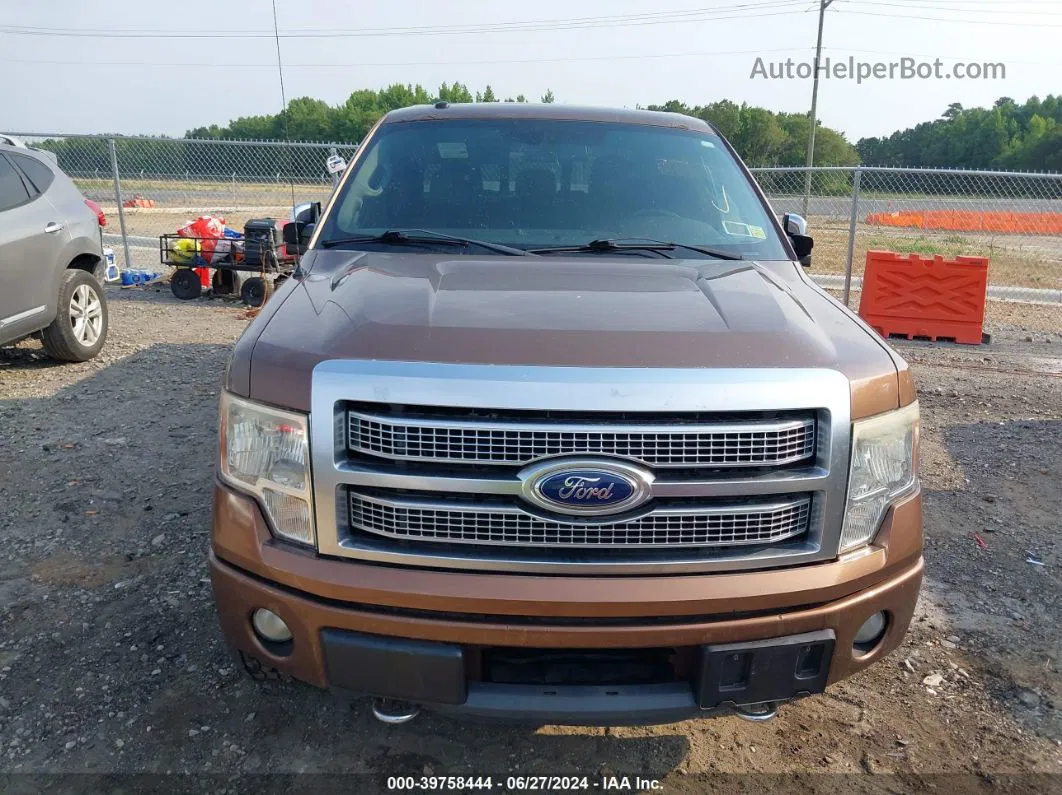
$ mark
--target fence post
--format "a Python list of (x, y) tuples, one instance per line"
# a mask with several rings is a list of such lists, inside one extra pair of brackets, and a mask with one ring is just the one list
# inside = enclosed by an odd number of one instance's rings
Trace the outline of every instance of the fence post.
[(844, 304), (848, 306), (851, 288), (856, 231), (857, 227), (861, 177), (862, 171), (861, 167), (855, 167), (853, 174), (852, 202), (851, 209), (847, 257), (843, 297)]
[(236, 178), (236, 174), (237, 173), (233, 172), (232, 177), (232, 183), (233, 205), (233, 210), (235, 210), (237, 203), (237, 193)]
[(116, 202), (123, 245), (125, 262), (125, 269), (129, 270), (132, 264), (124, 214), (123, 204), (115, 140), (109, 138), (109, 147)]

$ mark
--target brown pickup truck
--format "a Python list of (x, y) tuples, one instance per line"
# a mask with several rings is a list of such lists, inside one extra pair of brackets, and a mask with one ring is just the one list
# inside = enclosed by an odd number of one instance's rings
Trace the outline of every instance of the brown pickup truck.
[(565, 724), (661, 723), (718, 713), (766, 720), (783, 702), (814, 694), (882, 658), (900, 643), (911, 618), (923, 573), (920, 490), (916, 473), (919, 413), (909, 368), (873, 331), (804, 275), (813, 248), (803, 218), (788, 214), (780, 221), (731, 147), (707, 122), (675, 114), (514, 104), (438, 105), (392, 111), (368, 134), (319, 219), (286, 227), (286, 241), (306, 249), (299, 268), (263, 309), (236, 345), (224, 382), (210, 568), (223, 633), (252, 673), (288, 675), (324, 688), (372, 697), (376, 717), (392, 724), (413, 718), (421, 707), (482, 718)]

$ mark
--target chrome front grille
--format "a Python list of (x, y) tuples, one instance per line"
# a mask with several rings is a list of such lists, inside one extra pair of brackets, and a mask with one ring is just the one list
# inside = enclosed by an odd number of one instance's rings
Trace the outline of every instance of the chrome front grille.
[(672, 468), (760, 467), (790, 465), (815, 455), (816, 425), (814, 417), (736, 422), (695, 423), (676, 425), (584, 422), (576, 424), (561, 422), (527, 422), (481, 418), (474, 419), (424, 418), (352, 410), (347, 413), (348, 449), (354, 453), (394, 460), (491, 465), (525, 465), (548, 457), (566, 455), (607, 455), (630, 459), (651, 467)]
[(660, 508), (629, 520), (606, 523), (558, 521), (530, 513), (515, 505), (465, 504), (367, 495), (352, 489), (349, 493), (350, 524), (352, 528), (395, 539), (451, 543), (542, 547), (633, 548), (727, 547), (770, 544), (802, 535), (808, 528), (811, 500), (806, 496), (760, 503)]
[[(851, 385), (842, 373), (827, 369), (596, 368), (449, 364), (379, 360), (322, 361), (314, 370), (310, 427), (318, 554), (395, 566), (562, 575), (661, 575), (776, 568), (820, 562), (836, 558), (843, 518), (850, 453)], [(612, 516), (580, 514), (539, 491), (551, 472), (593, 467), (639, 470), (640, 501)]]

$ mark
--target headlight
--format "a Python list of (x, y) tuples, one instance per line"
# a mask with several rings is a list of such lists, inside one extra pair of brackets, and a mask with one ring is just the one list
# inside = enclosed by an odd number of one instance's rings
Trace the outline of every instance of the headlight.
[(869, 543), (876, 533), (889, 507), (899, 499), (913, 492), (917, 485), (917, 453), (919, 430), (919, 408), (916, 402), (904, 408), (853, 423), (852, 449), (848, 495), (840, 547), (841, 552)]
[(315, 546), (315, 534), (312, 505), (307, 416), (247, 401), (223, 391), (220, 406), (219, 444), (220, 448), (220, 474), (227, 483), (259, 498), (275, 533), (288, 540)]

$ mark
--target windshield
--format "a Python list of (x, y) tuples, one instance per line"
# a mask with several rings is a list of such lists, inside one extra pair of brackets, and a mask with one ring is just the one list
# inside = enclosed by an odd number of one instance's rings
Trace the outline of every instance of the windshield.
[[(554, 120), (460, 120), (384, 124), (360, 154), (322, 231), (317, 244), (363, 249), (384, 244), (370, 239), (394, 230), (423, 230), (530, 250), (584, 246), (592, 241), (646, 239), (707, 248), (751, 259), (780, 260), (789, 258), (755, 192), (720, 138), (710, 133), (642, 125)], [(454, 253), (484, 255), (483, 247), (469, 246)], [(681, 257), (711, 257), (710, 253), (681, 251)], [(409, 252), (433, 251), (431, 244), (409, 248)]]

